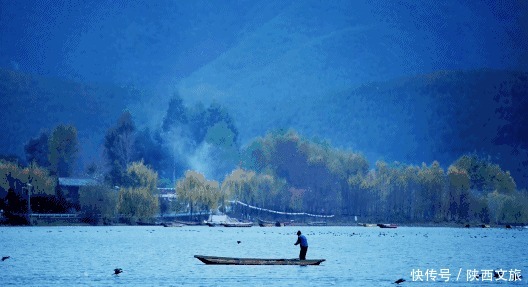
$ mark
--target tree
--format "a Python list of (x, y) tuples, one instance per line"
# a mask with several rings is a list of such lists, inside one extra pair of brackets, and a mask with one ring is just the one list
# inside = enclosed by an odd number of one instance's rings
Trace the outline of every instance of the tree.
[(134, 223), (135, 220), (147, 220), (154, 216), (158, 211), (159, 207), (159, 203), (157, 191), (157, 173), (146, 166), (141, 162), (133, 162), (128, 167), (124, 176), (123, 182), (124, 184), (119, 193), (118, 206), (119, 213), (130, 223)]
[(0, 206), (5, 212), (10, 224), (27, 224), (26, 218), (22, 218), (20, 214), (25, 214), (28, 210), (28, 196), (27, 191), (31, 192), (31, 210), (38, 213), (53, 212), (64, 212), (64, 204), (60, 202), (55, 194), (55, 179), (48, 175), (48, 170), (40, 167), (34, 163), (24, 168), (15, 163), (0, 161), (0, 197), (3, 202)]
[(48, 158), (50, 165), (51, 174), (61, 177), (66, 177), (72, 174), (73, 169), (78, 152), (78, 148), (77, 129), (71, 125), (64, 125), (60, 124), (54, 129), (49, 138), (48, 148), (49, 148)]
[[(166, 148), (163, 144), (163, 140), (158, 132), (151, 132), (149, 128), (145, 128), (137, 133), (134, 144), (135, 149), (136, 153), (134, 158), (141, 160), (143, 160), (146, 165), (150, 166), (159, 173), (162, 178), (162, 173), (168, 171), (165, 169), (169, 166), (168, 162), (171, 162), (169, 154)], [(164, 177), (168, 177), (167, 173)]]
[(469, 176), (465, 170), (456, 167), (452, 165), (448, 169), (447, 177), (448, 179), (448, 198), (449, 202), (448, 211), (448, 218), (455, 221), (462, 220), (468, 220), (469, 210), (470, 192), (470, 180)]
[(445, 184), (445, 177), (444, 172), (437, 161), (434, 161), (429, 167), (424, 164), (418, 174), (421, 187), (420, 195), (424, 204), (421, 209), (423, 213), (423, 219), (426, 221), (437, 221), (442, 220), (445, 214), (444, 210), (445, 206), (443, 199)]
[(26, 156), (26, 161), (29, 163), (35, 162), (38, 165), (42, 167), (46, 167), (50, 165), (48, 157), (49, 149), (49, 136), (46, 132), (42, 132), (39, 137), (30, 139), (24, 147), (25, 152)]
[(216, 209), (220, 200), (221, 196), (219, 185), (216, 181), (210, 181), (205, 179), (205, 176), (197, 172), (188, 170), (185, 174), (184, 178), (177, 181), (176, 186), (176, 192), (178, 200), (186, 204), (192, 217), (195, 209), (205, 210), (210, 211)]
[(174, 126), (179, 125), (186, 125), (188, 122), (187, 108), (183, 104), (183, 100), (179, 95), (175, 94), (169, 103), (167, 112), (163, 120), (162, 127), (162, 131), (166, 132), (170, 131)]
[(110, 187), (102, 185), (98, 185), (94, 186), (84, 186), (79, 189), (79, 200), (81, 208), (81, 211), (84, 221), (93, 224), (99, 224), (101, 219), (105, 225), (113, 222), (117, 214), (117, 208), (118, 192)]
[(136, 128), (129, 111), (125, 111), (120, 117), (116, 125), (108, 130), (105, 137), (105, 144), (104, 142), (105, 153), (110, 169), (107, 179), (113, 185), (122, 185), (123, 177), (128, 165), (133, 161), (135, 150), (134, 151), (135, 134)]

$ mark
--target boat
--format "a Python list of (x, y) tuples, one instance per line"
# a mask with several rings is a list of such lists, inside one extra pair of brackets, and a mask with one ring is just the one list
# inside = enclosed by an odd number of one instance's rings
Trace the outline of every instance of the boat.
[(203, 225), (203, 223), (198, 221), (184, 221), (174, 220), (173, 222), (178, 224), (182, 224), (184, 226), (196, 226)]
[(226, 227), (252, 227), (253, 225), (253, 223), (251, 222), (236, 222), (232, 221), (234, 222), (229, 222), (223, 223), (223, 226)]
[(362, 223), (358, 223), (358, 226), (367, 227), (374, 227), (378, 226), (376, 224)]
[(251, 258), (241, 258), (225, 257), (211, 256), (195, 255), (193, 256), (206, 264), (227, 265), (318, 265), (326, 260), (324, 259), (317, 259), (301, 260), (297, 258), (291, 259), (273, 259)]
[(381, 228), (397, 228), (398, 226), (394, 224), (376, 224)]
[(249, 227), (253, 226), (253, 222), (242, 222), (238, 220), (235, 218), (231, 218), (226, 215), (210, 215), (208, 220), (203, 222), (206, 224), (211, 227), (219, 226), (230, 227)]
[(171, 222), (167, 222), (160, 224), (164, 227), (183, 227), (184, 225), (179, 223)]
[(258, 219), (259, 225), (261, 227), (281, 227), (285, 224), (278, 221), (274, 222), (262, 220), (263, 219)]

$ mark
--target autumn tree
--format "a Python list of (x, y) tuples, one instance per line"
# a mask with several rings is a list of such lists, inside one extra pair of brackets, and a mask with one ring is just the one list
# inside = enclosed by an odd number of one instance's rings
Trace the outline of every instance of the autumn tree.
[(178, 200), (182, 202), (188, 206), (188, 209), (192, 217), (196, 210), (203, 211), (211, 211), (217, 208), (221, 198), (221, 195), (218, 182), (214, 181), (210, 181), (205, 178), (205, 176), (197, 172), (189, 170), (185, 174), (184, 178), (178, 180), (175, 187)]
[(159, 205), (157, 186), (158, 177), (157, 173), (143, 164), (143, 162), (132, 162), (128, 167), (123, 177), (123, 186), (121, 187), (119, 192), (118, 207), (119, 214), (124, 217), (127, 222), (132, 223), (138, 220), (148, 220), (158, 213)]
[(6, 216), (11, 223), (21, 223), (20, 218), (16, 214), (26, 213), (28, 196), (27, 192), (31, 192), (31, 210), (34, 212), (46, 213), (47, 212), (63, 212), (64, 208), (63, 203), (59, 201), (55, 194), (55, 179), (48, 174), (48, 170), (40, 167), (33, 163), (26, 167), (20, 167), (17, 163), (0, 161), (0, 199), (2, 199), (2, 208), (5, 212)]

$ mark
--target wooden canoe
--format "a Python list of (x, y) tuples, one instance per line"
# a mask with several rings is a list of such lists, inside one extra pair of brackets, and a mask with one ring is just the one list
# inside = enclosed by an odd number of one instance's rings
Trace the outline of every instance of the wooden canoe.
[(252, 227), (253, 225), (253, 223), (251, 222), (231, 222), (227, 223), (223, 223), (223, 226), (226, 227)]
[(326, 260), (324, 259), (313, 259), (309, 260), (289, 259), (273, 259), (251, 258), (241, 258), (223, 257), (211, 256), (195, 255), (193, 256), (206, 264), (229, 265), (318, 265)]

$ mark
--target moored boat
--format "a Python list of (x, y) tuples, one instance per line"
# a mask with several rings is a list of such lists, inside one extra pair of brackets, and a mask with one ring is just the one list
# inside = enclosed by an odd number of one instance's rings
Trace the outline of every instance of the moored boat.
[(224, 223), (223, 226), (226, 227), (252, 227), (253, 225), (253, 223), (251, 222), (231, 222), (227, 223)]
[(262, 227), (279, 227), (284, 226), (284, 223), (282, 223), (278, 221), (275, 222), (262, 220), (263, 219), (258, 219), (259, 226)]
[(397, 228), (398, 226), (394, 224), (379, 224), (377, 225), (381, 228)]
[(206, 264), (227, 265), (318, 265), (326, 260), (324, 259), (318, 259), (300, 260), (296, 258), (294, 259), (274, 259), (252, 258), (243, 258), (225, 257), (211, 256), (195, 255), (193, 256)]
[(171, 222), (167, 222), (160, 224), (164, 227), (183, 227), (184, 225), (179, 223)]
[(358, 226), (369, 227), (374, 227), (378, 226), (376, 224), (362, 223), (358, 223)]

